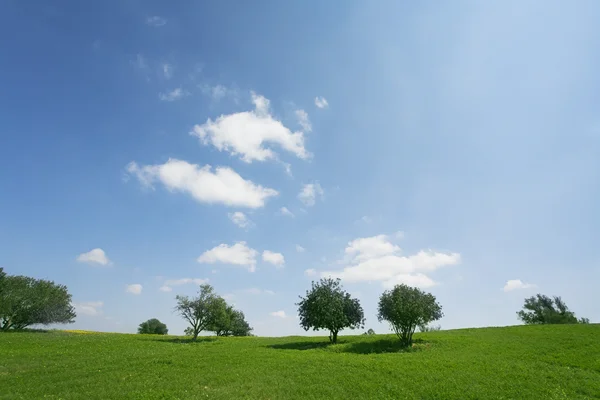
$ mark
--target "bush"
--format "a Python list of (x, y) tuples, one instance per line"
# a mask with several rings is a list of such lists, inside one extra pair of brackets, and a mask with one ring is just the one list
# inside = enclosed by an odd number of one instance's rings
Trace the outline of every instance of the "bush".
[(568, 309), (567, 305), (560, 297), (556, 296), (552, 298), (541, 294), (536, 295), (526, 299), (522, 310), (517, 313), (518, 318), (527, 325), (536, 324), (564, 324), (589, 323), (589, 319), (585, 318), (577, 319), (574, 313)]
[(166, 325), (155, 318), (153, 318), (141, 323), (139, 326), (138, 331), (139, 334), (149, 334), (166, 335), (168, 334), (168, 330)]

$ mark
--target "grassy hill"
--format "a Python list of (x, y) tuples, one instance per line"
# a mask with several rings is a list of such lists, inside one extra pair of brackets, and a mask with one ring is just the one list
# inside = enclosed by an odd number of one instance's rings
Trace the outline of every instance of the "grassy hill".
[(328, 346), (326, 338), (304, 337), (264, 338), (202, 338), (196, 343), (172, 336), (162, 337), (138, 335), (62, 332), (0, 334), (0, 399), (7, 399), (358, 399), (575, 399), (600, 398), (600, 325), (553, 325), (459, 330), (417, 334), (418, 342), (410, 352), (399, 352), (394, 335), (340, 337), (341, 344)]

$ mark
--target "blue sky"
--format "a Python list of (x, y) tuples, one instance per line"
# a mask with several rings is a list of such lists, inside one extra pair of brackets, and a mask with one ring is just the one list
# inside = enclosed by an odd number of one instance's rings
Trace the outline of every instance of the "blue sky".
[(166, 322), (172, 333), (182, 333), (186, 325), (173, 311), (175, 294), (194, 294), (198, 282), (206, 280), (242, 310), (259, 335), (301, 335), (294, 303), (319, 276), (338, 276), (364, 306), (368, 329), (389, 330), (375, 319), (378, 294), (398, 281), (418, 285), (435, 294), (444, 307), (443, 328), (513, 325), (524, 298), (536, 293), (561, 296), (577, 315), (600, 321), (595, 292), (600, 276), (600, 253), (596, 242), (600, 232), (600, 74), (600, 4), (594, 1), (420, 2), (235, 2), (149, 1), (55, 2), (11, 0), (2, 4), (0, 81), (0, 264), (9, 274), (24, 274), (67, 284), (79, 313), (73, 328), (133, 333), (139, 323), (154, 316)]

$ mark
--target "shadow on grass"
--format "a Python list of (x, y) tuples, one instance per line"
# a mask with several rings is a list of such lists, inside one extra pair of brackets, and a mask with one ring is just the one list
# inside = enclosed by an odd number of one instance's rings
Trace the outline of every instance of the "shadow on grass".
[[(269, 345), (265, 347), (274, 349), (283, 350), (304, 350), (319, 349), (326, 348), (333, 345), (329, 342), (309, 342), (292, 342), (279, 344)], [(346, 342), (341, 341), (337, 344), (342, 344)]]
[(0, 333), (4, 334), (17, 333), (44, 333), (61, 332), (58, 330), (34, 329), (26, 328), (24, 329), (19, 329), (15, 330), (11, 329), (7, 331), (0, 331)]
[(189, 338), (163, 338), (165, 339), (157, 338), (153, 338), (149, 340), (165, 343), (180, 344), (197, 344), (209, 342), (213, 342), (217, 341), (217, 339), (213, 337), (200, 337), (194, 341), (193, 339)]
[(412, 347), (406, 347), (401, 344), (399, 340), (395, 339), (381, 339), (379, 340), (359, 341), (353, 342), (341, 341), (334, 345), (327, 342), (293, 342), (270, 345), (265, 347), (280, 350), (303, 350), (322, 349), (328, 351), (340, 353), (367, 354), (396, 353), (408, 353), (426, 349), (430, 344), (421, 339), (415, 339)]

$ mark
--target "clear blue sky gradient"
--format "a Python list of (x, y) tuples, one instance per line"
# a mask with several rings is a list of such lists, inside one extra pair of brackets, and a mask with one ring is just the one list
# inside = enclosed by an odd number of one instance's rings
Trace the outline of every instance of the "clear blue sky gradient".
[[(600, 7), (598, 1), (437, 1), (409, 2), (387, 1), (215, 1), (10, 1), (2, 1), (0, 37), (0, 264), (9, 273), (50, 279), (67, 285), (76, 303), (103, 302), (96, 315), (80, 314), (72, 328), (133, 333), (140, 322), (154, 316), (167, 323), (172, 333), (182, 333), (186, 325), (173, 311), (175, 294), (194, 294), (194, 285), (176, 286), (171, 293), (158, 291), (166, 279), (205, 278), (245, 312), (256, 334), (277, 336), (305, 333), (297, 324), (295, 303), (310, 285), (305, 269), (338, 270), (347, 244), (353, 239), (403, 231), (404, 239), (394, 241), (407, 256), (424, 249), (460, 253), (461, 261), (428, 274), (438, 284), (430, 289), (444, 306), (443, 328), (512, 325), (524, 298), (537, 292), (561, 296), (577, 314), (600, 323), (597, 288), (600, 276)], [(314, 129), (306, 135), (306, 148), (314, 157), (305, 161), (273, 145), (282, 160), (247, 163), (188, 134), (193, 126), (221, 116), (252, 109), (251, 90), (270, 99), (272, 114), (293, 130), (299, 129), (293, 111), (306, 110)], [(184, 193), (170, 192), (159, 184), (151, 191), (125, 172), (132, 160), (141, 165), (163, 164), (170, 158), (232, 168), (244, 178), (280, 192), (256, 210), (201, 203)], [(256, 272), (226, 265), (202, 265), (195, 260), (211, 247), (243, 241), (258, 251), (271, 250), (285, 255), (285, 267), (278, 269), (258, 259)], [(344, 285), (364, 303), (368, 327), (380, 333), (389, 329), (376, 321), (376, 305), (382, 282), (357, 282)], [(318, 180), (325, 194), (308, 208), (297, 199), (303, 184)], [(105, 267), (76, 262), (77, 255), (101, 247), (113, 264)], [(233, 211), (244, 211), (254, 225), (242, 230), (227, 218)], [(505, 292), (503, 286), (514, 278), (537, 286)], [(162, 101), (159, 96), (180, 87), (185, 95), (174, 101)], [(228, 90), (217, 100), (205, 89), (220, 85)], [(325, 96), (330, 106), (321, 110), (314, 105), (315, 96)], [(125, 293), (126, 284), (142, 284), (140, 295)], [(276, 215), (281, 206), (289, 207), (295, 218)], [(275, 294), (248, 294), (249, 288), (272, 290)], [(161, 69), (166, 62), (173, 68), (169, 79)], [(160, 17), (164, 25), (147, 23), (153, 16)], [(286, 174), (282, 162), (291, 164), (292, 176)], [(269, 315), (284, 310), (288, 319)], [(296, 252), (297, 243), (307, 250)]]

